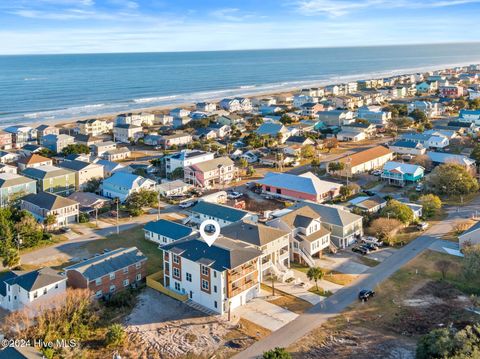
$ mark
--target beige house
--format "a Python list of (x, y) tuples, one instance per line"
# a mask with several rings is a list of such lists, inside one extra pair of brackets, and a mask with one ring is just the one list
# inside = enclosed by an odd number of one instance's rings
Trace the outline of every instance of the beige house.
[(64, 161), (59, 164), (60, 167), (68, 169), (75, 172), (76, 184), (77, 190), (83, 190), (88, 182), (93, 179), (104, 179), (104, 172), (102, 164), (86, 162), (77, 160), (71, 161)]
[(79, 210), (79, 203), (73, 200), (50, 193), (45, 192), (41, 192), (37, 194), (29, 194), (21, 199), (20, 208), (29, 212), (41, 223), (44, 223), (48, 216), (53, 215), (55, 218), (55, 222), (53, 226), (65, 226), (78, 220)]
[(226, 184), (231, 182), (235, 178), (237, 171), (233, 161), (227, 157), (220, 157), (200, 163), (184, 168), (184, 178), (186, 183), (190, 183), (196, 186), (207, 188), (211, 188), (216, 184)]
[(136, 141), (144, 136), (143, 130), (141, 126), (134, 125), (130, 124), (118, 124), (113, 127), (114, 140), (117, 142), (130, 143), (131, 138)]
[(108, 123), (108, 122), (104, 120), (94, 119), (83, 120), (77, 121), (78, 131), (79, 134), (90, 136), (98, 136), (104, 134), (108, 132), (112, 129), (112, 123)]
[(131, 156), (131, 152), (128, 148), (124, 147), (120, 148), (109, 150), (103, 153), (101, 157), (109, 161), (117, 161), (126, 159), (130, 157)]
[[(344, 176), (351, 176), (356, 174), (368, 172), (368, 171), (382, 168), (386, 162), (393, 160), (394, 156), (394, 152), (383, 146), (376, 146), (341, 158), (331, 162), (327, 165), (327, 170), (329, 173)], [(339, 171), (330, 171), (329, 164), (338, 162), (344, 164), (344, 169)]]
[(32, 168), (39, 167), (45, 165), (52, 166), (53, 164), (52, 159), (36, 154), (33, 154), (27, 157), (22, 157), (21, 159), (17, 161), (17, 165), (20, 170), (22, 171), (26, 169), (27, 168)]

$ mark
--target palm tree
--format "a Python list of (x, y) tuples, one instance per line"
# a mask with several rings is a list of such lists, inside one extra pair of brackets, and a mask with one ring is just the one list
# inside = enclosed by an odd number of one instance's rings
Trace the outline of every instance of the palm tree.
[(277, 280), (277, 276), (273, 273), (271, 273), (270, 278), (271, 278), (272, 290), (272, 296), (275, 296), (275, 281)]
[(308, 276), (309, 280), (314, 280), (316, 285), (316, 289), (318, 292), (318, 280), (319, 280), (323, 279), (324, 275), (325, 274), (321, 268), (317, 267), (310, 267), (307, 273), (307, 278)]

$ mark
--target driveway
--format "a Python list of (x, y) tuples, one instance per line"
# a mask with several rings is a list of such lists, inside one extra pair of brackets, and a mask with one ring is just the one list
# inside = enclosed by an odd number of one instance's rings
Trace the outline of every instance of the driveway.
[(317, 265), (324, 268), (336, 271), (341, 273), (348, 274), (358, 275), (367, 271), (370, 267), (356, 262), (352, 259), (355, 254), (351, 253), (347, 250), (345, 251), (341, 251), (334, 255), (326, 255), (320, 259), (315, 259)]
[(252, 300), (245, 305), (234, 310), (235, 315), (245, 319), (271, 331), (276, 331), (298, 317), (299, 315), (281, 307), (268, 302), (259, 297)]
[(445, 240), (437, 240), (437, 241), (433, 243), (430, 247), (431, 250), (437, 251), (441, 253), (444, 253), (452, 255), (459, 256), (463, 257), (463, 255), (460, 251), (459, 244), (457, 243)]
[(396, 252), (396, 249), (390, 247), (386, 247), (370, 253), (366, 255), (366, 257), (375, 260), (379, 262), (382, 262), (388, 258)]

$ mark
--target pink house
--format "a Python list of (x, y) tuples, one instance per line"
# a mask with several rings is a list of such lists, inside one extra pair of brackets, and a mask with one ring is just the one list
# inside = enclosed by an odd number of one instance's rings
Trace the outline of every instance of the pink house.
[(460, 86), (457, 86), (454, 85), (450, 86), (440, 86), (439, 90), (441, 97), (456, 98), (460, 97), (464, 95), (464, 88)]
[(230, 182), (236, 177), (236, 168), (232, 160), (227, 157), (216, 158), (195, 164), (184, 169), (184, 181), (187, 183), (192, 184), (198, 187), (207, 188), (213, 187), (216, 184), (225, 184)]
[(283, 173), (267, 173), (265, 177), (261, 180), (255, 182), (262, 187), (262, 191), (265, 193), (291, 200), (309, 200), (315, 202), (320, 203), (338, 196), (341, 185), (337, 183), (321, 180), (317, 176), (310, 172), (299, 175), (295, 175)]

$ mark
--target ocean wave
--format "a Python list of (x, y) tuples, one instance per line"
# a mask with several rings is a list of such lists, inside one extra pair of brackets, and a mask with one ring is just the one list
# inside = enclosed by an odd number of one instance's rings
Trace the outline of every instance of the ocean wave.
[(45, 77), (29, 77), (22, 79), (25, 81), (41, 81), (46, 80), (49, 78)]
[(149, 103), (159, 101), (167, 100), (171, 99), (175, 99), (178, 95), (170, 95), (168, 96), (161, 96), (155, 97), (143, 98), (133, 99), (133, 102), (136, 103)]

